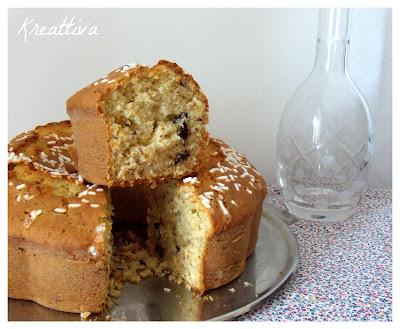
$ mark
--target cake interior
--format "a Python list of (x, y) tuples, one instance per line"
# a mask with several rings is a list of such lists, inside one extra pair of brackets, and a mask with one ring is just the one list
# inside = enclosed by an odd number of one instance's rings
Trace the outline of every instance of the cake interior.
[(206, 213), (200, 205), (198, 200), (192, 190), (193, 186), (177, 184), (174, 182), (168, 182), (163, 184), (153, 192), (149, 202), (148, 221), (149, 241), (152, 245), (150, 245), (166, 264), (165, 266), (168, 271), (170, 279), (187, 287), (201, 292), (203, 288), (202, 265), (203, 256), (206, 246), (206, 242), (211, 230), (211, 224)]
[(195, 291), (203, 292), (202, 259), (208, 236), (212, 228), (207, 215), (199, 204), (192, 191), (192, 187), (178, 184), (171, 181), (160, 185), (149, 193), (147, 217), (147, 224), (145, 229), (137, 225), (135, 232), (125, 221), (123, 230), (129, 233), (121, 234), (121, 229), (116, 228), (115, 236), (116, 244), (113, 263), (112, 280), (113, 288), (110, 294), (116, 296), (124, 281), (138, 282), (142, 278), (152, 275), (167, 276), (173, 281)]
[(204, 138), (205, 112), (207, 105), (207, 101), (203, 95), (197, 91), (194, 82), (181, 74), (166, 66), (158, 66), (151, 68), (141, 68), (140, 73), (111, 94), (104, 102), (102, 107), (111, 126), (112, 173), (117, 181), (128, 181), (142, 179), (151, 179), (161, 176), (180, 176), (191, 170), (196, 164), (196, 158)]

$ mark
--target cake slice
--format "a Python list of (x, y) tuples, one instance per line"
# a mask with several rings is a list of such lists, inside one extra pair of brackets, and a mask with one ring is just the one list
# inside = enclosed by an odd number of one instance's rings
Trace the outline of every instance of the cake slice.
[(111, 226), (111, 208), (107, 189), (91, 184), (85, 184), (75, 169), (70, 121), (51, 123), (15, 137), (9, 144), (8, 187), (8, 297), (31, 300), (47, 307), (58, 310), (72, 312), (99, 312), (104, 308), (109, 289), (110, 266), (112, 249)]
[(205, 127), (208, 120), (208, 103), (198, 84), (176, 64), (163, 60), (151, 68), (141, 65), (126, 65), (119, 68), (79, 91), (67, 100), (67, 112), (71, 120), (74, 139), (79, 160), (78, 165), (79, 173), (89, 182), (110, 186), (123, 186), (144, 183), (154, 184), (166, 178), (178, 178), (191, 173), (199, 166), (199, 151), (207, 145), (207, 135)]
[(246, 264), (246, 258), (252, 254), (256, 245), (263, 204), (267, 189), (264, 179), (244, 156), (219, 140), (210, 137), (210, 143), (203, 153), (200, 167), (197, 174), (178, 180), (170, 180), (158, 185), (154, 190), (149, 190), (147, 219), (148, 225), (148, 243), (151, 253), (159, 256), (164, 270), (168, 272), (170, 279), (200, 293), (223, 285), (233, 280), (243, 272)]

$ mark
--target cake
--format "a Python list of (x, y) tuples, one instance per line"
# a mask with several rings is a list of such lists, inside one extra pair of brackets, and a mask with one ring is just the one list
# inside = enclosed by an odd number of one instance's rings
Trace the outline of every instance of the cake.
[[(221, 141), (213, 138), (201, 153), (201, 162), (196, 172), (187, 177), (176, 179), (169, 178), (155, 186), (145, 185), (130, 187), (107, 188), (84, 181), (77, 171), (76, 158), (80, 161), (72, 141), (71, 125), (67, 120), (38, 127), (16, 137), (9, 143), (8, 200), (9, 213), (8, 246), (9, 259), (8, 274), (9, 297), (34, 301), (47, 307), (67, 312), (96, 313), (102, 311), (107, 304), (108, 296), (116, 296), (124, 281), (138, 282), (141, 278), (154, 275), (167, 276), (172, 280), (200, 294), (210, 289), (219, 287), (233, 280), (244, 270), (247, 257), (251, 255), (255, 248), (263, 200), (266, 194), (266, 185), (261, 176), (245, 157)], [(129, 241), (121, 239), (122, 233), (128, 233)], [(115, 230), (121, 224), (124, 228), (119, 232)]]
[(111, 208), (107, 189), (91, 184), (86, 184), (77, 172), (73, 159), (73, 152), (70, 123), (65, 121), (57, 123), (51, 123), (15, 137), (9, 144), (8, 189), (8, 297), (31, 300), (53, 309), (70, 312), (99, 312), (104, 308), (109, 288), (110, 263), (111, 259)]
[(208, 140), (205, 126), (208, 120), (208, 101), (193, 78), (182, 70), (177, 64), (162, 60), (152, 67), (134, 64), (122, 66), (77, 92), (67, 100), (67, 112), (71, 120), (74, 140), (79, 161), (78, 166), (79, 173), (89, 182), (109, 186), (119, 186), (136, 185), (140, 183), (155, 183), (166, 178), (180, 178), (193, 172), (199, 166), (199, 153), (206, 145)]

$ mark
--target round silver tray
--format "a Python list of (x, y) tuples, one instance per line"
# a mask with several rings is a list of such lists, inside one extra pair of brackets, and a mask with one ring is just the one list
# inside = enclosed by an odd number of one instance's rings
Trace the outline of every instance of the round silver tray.
[[(207, 292), (202, 298), (197, 297), (182, 287), (168, 281), (168, 279), (155, 277), (142, 280), (139, 284), (125, 284), (118, 304), (107, 313), (91, 318), (96, 320), (228, 320), (251, 310), (283, 286), (296, 269), (298, 262), (298, 247), (296, 238), (285, 222), (285, 216), (272, 207), (265, 207), (261, 221), (258, 241), (255, 253), (248, 259), (246, 269), (237, 279), (222, 287)], [(80, 320), (80, 315), (51, 310), (29, 301), (9, 299), (8, 306), (8, 314), (9, 320)]]

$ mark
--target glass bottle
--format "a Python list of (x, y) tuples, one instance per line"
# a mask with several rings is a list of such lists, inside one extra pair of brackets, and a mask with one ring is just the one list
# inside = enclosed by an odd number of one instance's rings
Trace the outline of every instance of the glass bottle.
[(367, 172), (370, 166), (372, 154), (372, 125), (368, 105), (347, 72), (347, 59), (350, 9), (334, 9), (320, 9), (315, 65), (311, 73), (292, 95), (286, 105), (281, 118), (277, 141), (277, 174), (284, 201), (291, 214), (301, 218), (323, 221), (342, 221), (353, 214), (367, 183)]

